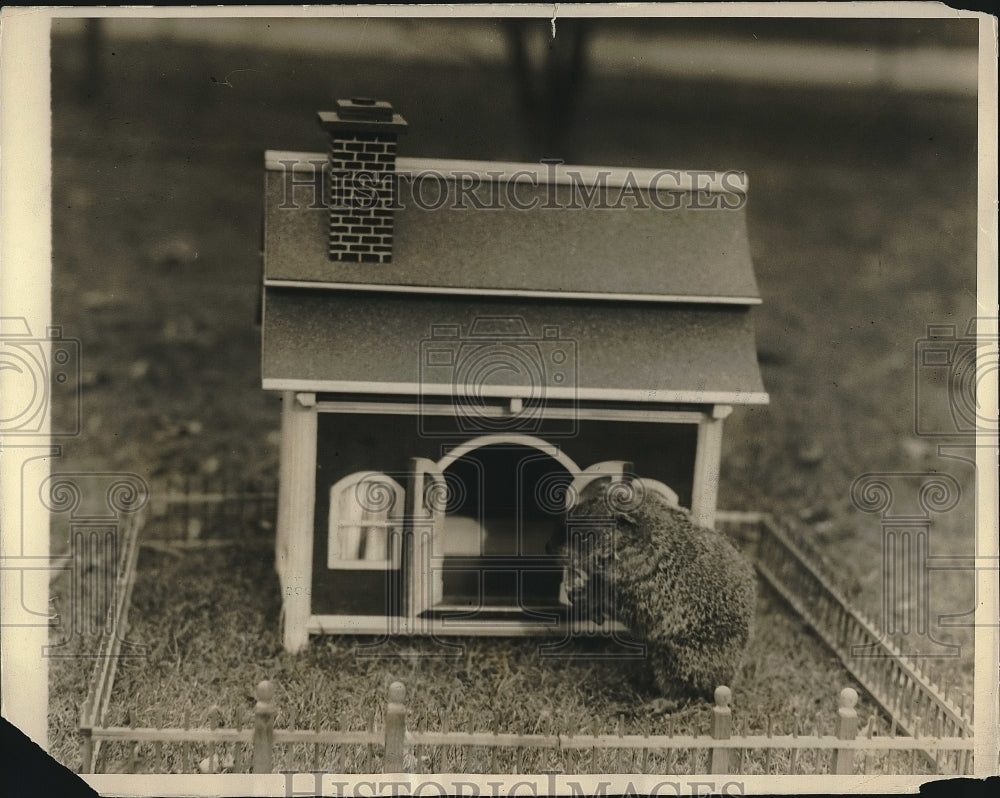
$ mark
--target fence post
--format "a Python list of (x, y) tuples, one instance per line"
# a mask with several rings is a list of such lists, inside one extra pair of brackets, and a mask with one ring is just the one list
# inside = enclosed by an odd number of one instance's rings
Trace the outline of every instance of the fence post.
[(81, 756), (82, 760), (80, 773), (85, 774), (89, 774), (93, 772), (93, 764), (94, 742), (91, 728), (85, 728), (81, 730), (83, 736), (83, 740)]
[[(838, 715), (837, 737), (841, 740), (852, 740), (856, 739), (858, 724), (857, 713), (855, 708), (858, 700), (858, 695), (854, 689), (847, 687), (840, 692), (838, 700), (839, 704)], [(834, 754), (833, 773), (839, 775), (852, 775), (854, 768), (854, 749), (836, 749)]]
[[(715, 705), (713, 709), (712, 730), (712, 738), (718, 740), (727, 740), (731, 738), (732, 722), (732, 713), (729, 705), (731, 701), (731, 690), (726, 686), (718, 686), (714, 693)], [(711, 774), (726, 774), (730, 772), (730, 748), (712, 748), (711, 761)]]
[(383, 773), (405, 773), (404, 760), (404, 750), (406, 725), (406, 708), (404, 704), (406, 694), (405, 687), (401, 682), (395, 681), (388, 687), (388, 701), (385, 722), (385, 751), (383, 769)]
[(256, 774), (271, 773), (273, 769), (273, 752), (274, 722), (276, 711), (276, 706), (274, 702), (274, 686), (270, 681), (264, 680), (257, 685), (256, 692), (257, 701), (254, 708), (255, 724), (253, 742), (253, 757), (252, 772)]
[(81, 709), (79, 725), (79, 729), (82, 736), (82, 744), (81, 757), (82, 761), (80, 773), (88, 774), (93, 772), (94, 766), (93, 758), (94, 750), (94, 742), (92, 734), (91, 701), (89, 696)]

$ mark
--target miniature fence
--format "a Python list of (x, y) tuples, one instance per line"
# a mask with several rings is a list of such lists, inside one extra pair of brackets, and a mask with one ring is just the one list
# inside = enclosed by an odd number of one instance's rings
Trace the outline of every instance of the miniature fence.
[(201, 548), (245, 542), (247, 535), (271, 536), (277, 512), (277, 493), (273, 483), (264, 484), (235, 480), (184, 475), (172, 477), (151, 485), (147, 524), (143, 533), (144, 545), (161, 541), (174, 548)]
[[(839, 706), (826, 734), (820, 717), (813, 734), (802, 734), (799, 727), (786, 734), (775, 734), (769, 723), (764, 733), (735, 734), (730, 689), (721, 685), (715, 692), (715, 705), (710, 710), (708, 734), (625, 735), (594, 730), (590, 733), (551, 730), (546, 733), (519, 734), (490, 731), (411, 730), (407, 726), (406, 689), (398, 681), (389, 686), (381, 728), (351, 731), (314, 730), (274, 727), (279, 711), (272, 682), (258, 684), (252, 723), (245, 728), (166, 729), (117, 727), (81, 729), (90, 740), (127, 743), (128, 757), (112, 766), (115, 772), (134, 772), (147, 761), (161, 772), (165, 746), (177, 749), (166, 760), (182, 772), (239, 772), (268, 773), (276, 771), (419, 773), (556, 772), (571, 773), (853, 774), (884, 770), (886, 756), (908, 757), (907, 770), (914, 772), (917, 755), (932, 751), (947, 772), (967, 772), (972, 743), (970, 738), (872, 736), (874, 716), (865, 729), (858, 729), (857, 692), (846, 687), (836, 696)], [(222, 715), (216, 706), (208, 714), (216, 719)]]
[[(590, 766), (602, 765), (602, 750), (615, 752), (609, 772), (672, 772), (682, 767), (695, 774), (720, 765), (715, 751), (738, 751), (737, 773), (758, 753), (764, 758), (752, 764), (767, 774), (776, 766), (783, 774), (807, 766), (800, 751), (813, 751), (809, 772), (839, 772), (846, 753), (822, 766), (820, 752), (861, 751), (860, 772), (867, 772), (869, 756), (896, 754), (922, 758), (932, 772), (971, 773), (972, 716), (966, 712), (964, 696), (957, 706), (909, 659), (881, 637), (874, 625), (854, 610), (766, 513), (718, 513), (719, 524), (742, 536), (760, 574), (840, 658), (846, 668), (886, 712), (891, 722), (889, 738), (874, 735), (873, 723), (859, 739), (823, 734), (801, 735), (798, 722), (790, 734), (774, 735), (769, 723), (765, 733), (723, 737), (674, 736), (670, 728), (658, 736), (590, 734), (504, 735), (499, 732), (407, 731), (405, 740), (415, 753), (415, 767), (448, 765), (468, 773), (469, 766), (487, 772), (500, 761), (515, 769), (528, 765), (525, 751), (590, 752)], [(80, 729), (83, 736), (83, 772), (92, 772), (99, 760), (102, 741), (123, 740), (154, 745), (179, 744), (185, 753), (191, 744), (254, 743), (256, 732), (250, 729), (129, 729), (103, 726), (127, 620), (139, 544), (196, 547), (245, 542), (247, 531), (268, 531), (275, 511), (276, 492), (186, 480), (171, 483), (152, 494), (148, 509), (131, 517), (124, 525), (115, 594), (81, 714)], [(312, 744), (314, 765), (321, 746), (357, 747), (353, 754), (333, 759), (331, 771), (351, 763), (365, 766), (359, 772), (376, 772), (380, 761), (373, 748), (386, 745), (386, 737), (375, 735), (374, 724), (366, 731), (311, 731), (274, 729), (271, 718), (271, 744)], [(867, 646), (874, 656), (851, 657), (852, 646)], [(267, 771), (262, 758), (253, 772)], [(267, 728), (266, 712), (255, 721)], [(483, 764), (482, 749), (488, 750), (488, 764)], [(849, 741), (839, 748), (832, 741)]]
[[(119, 554), (113, 599), (107, 610), (107, 619), (94, 654), (95, 662), (88, 684), (88, 695), (81, 709), (80, 729), (101, 728), (107, 712), (123, 642), (122, 638), (128, 632), (128, 617), (140, 546), (156, 547), (160, 543), (175, 548), (199, 548), (246, 542), (246, 530), (265, 532), (271, 528), (276, 512), (276, 490), (261, 490), (258, 485), (185, 475), (173, 477), (152, 486), (148, 504), (141, 510), (124, 518), (119, 529)], [(88, 772), (100, 756), (101, 736), (85, 734), (82, 755), (84, 772)]]
[[(939, 737), (973, 737), (973, 721), (970, 707), (967, 713), (964, 693), (957, 705), (948, 698), (947, 689), (934, 684), (919, 662), (907, 657), (881, 635), (875, 625), (858, 611), (851, 609), (846, 599), (813, 567), (799, 548), (769, 515), (755, 513), (720, 513), (720, 523), (726, 525), (754, 525), (756, 536), (752, 553), (757, 571), (838, 656), (844, 666), (887, 713), (894, 725), (907, 735), (919, 735), (922, 730)], [(861, 657), (852, 652), (861, 648), (867, 652)]]
[[(94, 666), (89, 680), (87, 697), (81, 710), (81, 728), (98, 726), (102, 724), (108, 708), (117, 667), (120, 658), (124, 637), (128, 629), (128, 610), (130, 606), (139, 551), (139, 536), (144, 524), (145, 510), (141, 509), (124, 520), (120, 533), (119, 556), (115, 578), (115, 587), (107, 611), (107, 619), (102, 631), (95, 654)], [(99, 756), (99, 741), (96, 746), (90, 737), (85, 737), (82, 755), (85, 767)]]

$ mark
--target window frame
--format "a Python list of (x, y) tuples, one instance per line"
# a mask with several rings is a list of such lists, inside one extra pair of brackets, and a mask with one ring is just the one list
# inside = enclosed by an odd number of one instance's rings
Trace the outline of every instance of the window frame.
[[(401, 561), (401, 540), (403, 531), (406, 491), (396, 480), (383, 472), (366, 470), (352, 473), (334, 483), (329, 490), (329, 509), (327, 523), (327, 569), (332, 570), (349, 570), (354, 571), (399, 569)], [(368, 523), (347, 523), (342, 520), (341, 502), (344, 494), (367, 480), (383, 483), (393, 492), (394, 500), (392, 504)], [(346, 558), (342, 557), (343, 539), (341, 530), (353, 528), (359, 529), (383, 527), (386, 531), (386, 555), (376, 559)], [(356, 506), (362, 514), (366, 510), (357, 502)], [(359, 518), (361, 522), (367, 519)]]

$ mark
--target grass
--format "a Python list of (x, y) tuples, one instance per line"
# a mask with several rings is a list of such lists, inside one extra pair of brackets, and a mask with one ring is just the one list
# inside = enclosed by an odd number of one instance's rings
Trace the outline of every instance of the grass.
[[(801, 536), (823, 557), (838, 586), (872, 617), (881, 618), (881, 521), (852, 507), (849, 486), (860, 473), (945, 471), (958, 478), (964, 497), (955, 511), (933, 518), (932, 554), (973, 553), (974, 471), (965, 461), (941, 458), (931, 443), (912, 434), (916, 385), (939, 427), (947, 424), (948, 389), (923, 374), (914, 384), (913, 346), (931, 323), (963, 324), (975, 311), (976, 103), (957, 99), (730, 87), (592, 76), (581, 98), (571, 157), (581, 163), (745, 169), (750, 176), (748, 227), (764, 305), (753, 311), (769, 407), (737, 410), (728, 420), (719, 504), (730, 509), (767, 509), (785, 517), (809, 516)], [(257, 299), (261, 156), (264, 148), (322, 149), (312, 116), (331, 96), (388, 95), (408, 114), (407, 155), (538, 160), (524, 139), (508, 76), (484, 64), (443, 71), (429, 63), (403, 68), (383, 60), (357, 61), (161, 42), (109, 42), (103, 94), (88, 101), (76, 88), (83, 53), (79, 39), (55, 36), (53, 48), (53, 319), (82, 343), (82, 433), (65, 443), (57, 471), (130, 471), (145, 477), (232, 472), (246, 479), (273, 479), (277, 457), (278, 400), (259, 389), (259, 330), (253, 323)], [(356, 659), (348, 638), (318, 640), (298, 659), (279, 653), (277, 591), (266, 548), (178, 557), (143, 551), (131, 633), (152, 646), (149, 658), (122, 662), (110, 721), (174, 722), (217, 701), (230, 721), (250, 710), (254, 683), (265, 675), (278, 682), (282, 708), (333, 726), (366, 725), (392, 677), (409, 682), (415, 718), (433, 718), (458, 678), (469, 718), (489, 720), (492, 706), (510, 712), (507, 724), (531, 724), (547, 709), (559, 723), (624, 718), (629, 729), (654, 730), (661, 717), (646, 711), (653, 694), (615, 668), (533, 660), (532, 642), (466, 640), (467, 663)], [(773, 597), (762, 591), (756, 638), (734, 690), (736, 710), (758, 726), (766, 716), (832, 710), (845, 674)], [(50, 671), (50, 745), (55, 756), (71, 767), (78, 765), (76, 725), (90, 660), (52, 660)], [(967, 611), (975, 599), (969, 574), (938, 571), (930, 583), (934, 613)], [(941, 665), (953, 693), (971, 692), (974, 658), (971, 629), (937, 630), (962, 645), (961, 656)], [(52, 552), (68, 550), (68, 525), (58, 517), (53, 524)], [(698, 723), (708, 709), (703, 704), (672, 713), (676, 724)], [(52, 582), (56, 609), (66, 615), (69, 587), (63, 576)], [(246, 68), (226, 86), (209, 79)], [(53, 407), (56, 425), (72, 408)], [(92, 641), (71, 642), (82, 653)], [(908, 763), (885, 761), (889, 771)]]
[[(573, 659), (539, 655), (539, 641), (521, 639), (455, 638), (459, 655), (444, 659), (434, 642), (421, 638), (388, 640), (367, 653), (375, 639), (344, 636), (316, 639), (300, 656), (284, 653), (274, 620), (279, 610), (272, 555), (265, 542), (252, 545), (178, 554), (146, 549), (141, 554), (128, 640), (148, 646), (148, 656), (121, 661), (107, 721), (109, 725), (182, 727), (209, 723), (208, 708), (217, 705), (226, 726), (251, 726), (255, 684), (270, 678), (277, 687), (277, 728), (368, 729), (373, 722), (381, 727), (387, 686), (398, 679), (407, 686), (408, 723), (411, 729), (500, 730), (513, 733), (619, 731), (625, 734), (706, 734), (711, 703), (699, 699), (665, 709), (642, 661), (607, 658), (618, 650), (603, 640), (581, 640), (572, 644)], [(776, 596), (762, 587), (757, 608), (757, 630), (732, 687), (738, 728), (764, 732), (770, 718), (773, 734), (789, 733), (797, 721), (808, 734), (818, 717), (831, 730), (840, 688), (856, 685), (828, 650), (799, 623)], [(305, 768), (313, 754), (303, 745), (279, 752), (278, 765)], [(340, 767), (365, 773), (367, 751), (341, 752)], [(588, 751), (559, 761), (566, 770), (591, 762)], [(861, 702), (858, 715), (863, 725), (876, 710), (871, 702)], [(153, 768), (178, 764), (176, 751), (166, 751)], [(122, 746), (109, 746), (106, 763), (125, 757)], [(324, 766), (334, 766), (333, 750), (323, 752)], [(549, 764), (553, 761), (521, 760), (520, 766)], [(76, 759), (69, 739), (64, 762)], [(762, 754), (749, 759), (748, 767), (761, 766)], [(523, 756), (522, 752), (502, 751), (500, 757)]]

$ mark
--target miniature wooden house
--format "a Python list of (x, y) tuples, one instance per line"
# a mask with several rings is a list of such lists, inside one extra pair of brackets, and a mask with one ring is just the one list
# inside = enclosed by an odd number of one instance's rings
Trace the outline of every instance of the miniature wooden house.
[(329, 153), (266, 153), (262, 359), (263, 388), (283, 395), (276, 561), (282, 589), (285, 648), (298, 651), (312, 634), (558, 634), (566, 631), (561, 563), (546, 547), (577, 487), (592, 480), (638, 474), (654, 489), (665, 491), (704, 525), (714, 524), (723, 421), (735, 404), (765, 403), (749, 310), (760, 302), (748, 250), (742, 175), (395, 157), (398, 134), (407, 124), (387, 103), (347, 99), (319, 117), (330, 138)]

